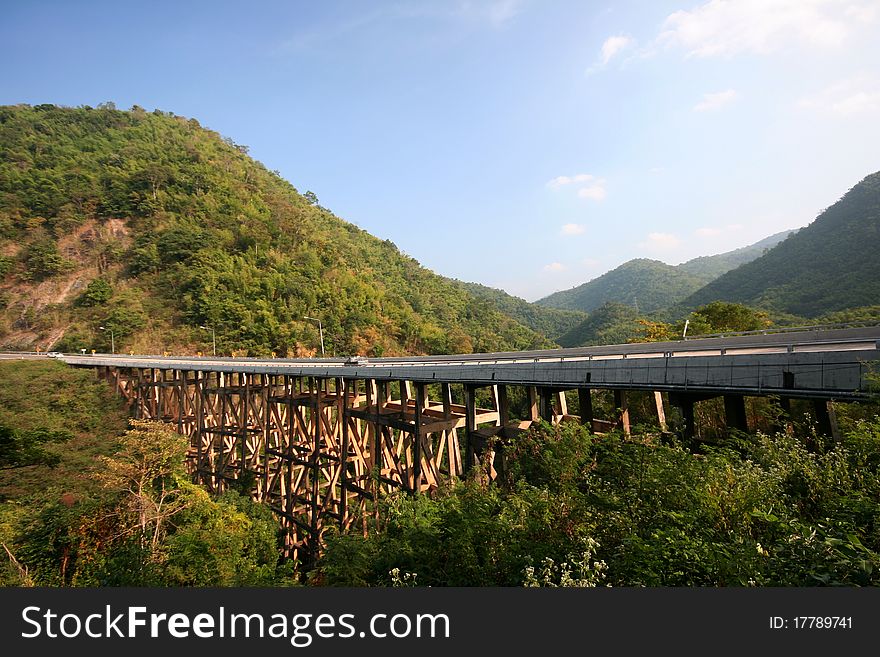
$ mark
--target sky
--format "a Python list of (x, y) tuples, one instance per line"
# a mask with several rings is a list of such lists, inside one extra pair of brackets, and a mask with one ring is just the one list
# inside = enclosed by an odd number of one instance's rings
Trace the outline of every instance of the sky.
[(135, 104), (187, 116), (249, 148), (251, 155), (339, 216), (386, 240), (439, 274), (500, 288), (530, 301), (590, 280), (632, 258), (654, 258), (671, 264), (744, 246), (778, 231), (806, 225), (864, 177), (880, 169), (880, 0), (737, 0), (683, 1), (489, 0), (169, 2), (0, 0), (0, 104), (96, 105), (110, 100), (123, 110)]

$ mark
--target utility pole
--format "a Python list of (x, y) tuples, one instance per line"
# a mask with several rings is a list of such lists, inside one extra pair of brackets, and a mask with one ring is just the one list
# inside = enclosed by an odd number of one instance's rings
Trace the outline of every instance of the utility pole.
[(215, 328), (202, 325), (202, 326), (198, 327), (204, 330), (210, 330), (212, 333), (212, 352), (215, 357), (216, 355), (216, 337)]
[(103, 326), (99, 326), (99, 330), (105, 331), (109, 330), (111, 334), (111, 354), (115, 354), (115, 340), (114, 333), (112, 329), (108, 329)]
[(304, 316), (303, 319), (314, 321), (318, 323), (319, 329), (320, 340), (321, 352), (322, 358), (325, 355), (322, 324), (320, 319)]

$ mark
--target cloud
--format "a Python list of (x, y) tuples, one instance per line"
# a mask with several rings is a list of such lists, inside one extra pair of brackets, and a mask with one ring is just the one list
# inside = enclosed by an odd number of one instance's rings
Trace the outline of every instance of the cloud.
[(546, 271), (555, 272), (561, 271), (565, 269), (564, 265), (558, 262), (555, 262), (545, 265), (543, 269)]
[(602, 200), (606, 197), (607, 193), (604, 186), (604, 181), (597, 181), (596, 183), (582, 188), (578, 190), (578, 196), (582, 198), (586, 198), (598, 201)]
[(591, 258), (586, 258), (582, 260), (582, 264), (588, 267), (593, 268), (598, 266), (601, 264), (600, 260), (595, 259)]
[(630, 37), (625, 35), (616, 35), (608, 38), (604, 41), (600, 51), (601, 66), (605, 66), (620, 52), (632, 44), (634, 40)]
[(582, 224), (568, 223), (562, 226), (561, 230), (561, 234), (571, 236), (583, 234), (586, 230), (586, 226)]
[(799, 107), (837, 116), (842, 118), (846, 118), (862, 114), (880, 113), (880, 81), (870, 76), (860, 75), (839, 82), (810, 97), (803, 98), (797, 103)]
[(558, 189), (569, 184), (582, 183), (588, 182), (593, 180), (594, 176), (587, 174), (579, 174), (572, 176), (559, 176), (547, 182), (547, 186), (553, 189)]
[(853, 30), (874, 18), (875, 12), (868, 2), (847, 3), (839, 0), (711, 0), (694, 9), (677, 11), (667, 16), (655, 45), (684, 48), (688, 56), (702, 57), (721, 56), (732, 56), (744, 53), (765, 54), (793, 46), (836, 47), (845, 45)]
[(673, 250), (681, 244), (681, 240), (672, 234), (657, 232), (652, 232), (647, 236), (646, 240), (638, 243), (637, 246), (640, 248), (652, 251), (668, 251)]
[(564, 175), (554, 178), (546, 183), (547, 187), (555, 191), (567, 186), (572, 185), (578, 188), (577, 195), (582, 198), (586, 198), (598, 201), (603, 200), (607, 194), (605, 187), (606, 183), (605, 179), (597, 178), (591, 174), (578, 174), (571, 176)]
[(721, 92), (704, 94), (703, 99), (693, 107), (693, 111), (699, 112), (717, 110), (735, 100), (738, 96), (737, 92), (733, 89), (729, 89)]

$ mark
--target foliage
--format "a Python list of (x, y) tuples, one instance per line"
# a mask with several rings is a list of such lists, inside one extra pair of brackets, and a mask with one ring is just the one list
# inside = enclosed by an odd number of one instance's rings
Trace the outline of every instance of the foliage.
[(90, 282), (84, 291), (77, 300), (78, 304), (84, 306), (92, 306), (104, 304), (110, 299), (113, 293), (113, 287), (103, 278), (97, 278)]
[(318, 567), (315, 584), (385, 585), (391, 572), (403, 573), (419, 585), (521, 585), (708, 586), (875, 585), (880, 583), (880, 473), (880, 417), (858, 423), (837, 445), (816, 441), (811, 448), (786, 435), (734, 439), (698, 453), (678, 444), (658, 444), (648, 439), (624, 441), (617, 435), (591, 436), (581, 427), (571, 423), (529, 431), (505, 451), (509, 475), (501, 485), (459, 484), (439, 491), (433, 498), (394, 496), (385, 502), (384, 523), (365, 538), (358, 533), (334, 535)]
[(690, 308), (716, 300), (744, 303), (810, 317), (845, 309), (874, 304), (880, 296), (880, 261), (875, 257), (880, 245), (880, 172), (868, 176), (852, 188), (838, 201), (819, 215), (812, 223), (776, 246), (759, 258), (723, 275), (685, 300), (684, 305)]
[(106, 586), (160, 585), (165, 586), (245, 586), (285, 584), (293, 574), (288, 566), (279, 565), (277, 525), (269, 510), (230, 492), (215, 499), (188, 481), (183, 467), (186, 439), (160, 423), (133, 421), (116, 454), (103, 458), (92, 474), (104, 485), (99, 495), (59, 495), (53, 489), (31, 503), (32, 511), (17, 522), (13, 547), (20, 563), (39, 585)]
[(56, 466), (61, 459), (57, 453), (48, 451), (44, 448), (44, 444), (62, 442), (72, 439), (72, 434), (67, 430), (54, 431), (43, 428), (30, 430), (18, 431), (6, 426), (0, 425), (0, 470), (7, 469), (13, 469), (36, 465)]
[(517, 297), (508, 294), (502, 290), (492, 288), (476, 283), (467, 283), (454, 280), (452, 282), (460, 286), (478, 299), (491, 303), (500, 311), (535, 331), (541, 333), (551, 339), (555, 339), (572, 329), (578, 324), (587, 318), (585, 313), (575, 310), (566, 310), (527, 302)]
[[(71, 270), (87, 282), (97, 268), (112, 293), (95, 280), (78, 299), (66, 299), (38, 332), (44, 341), (64, 330), (63, 348), (91, 347), (108, 337), (95, 335), (97, 325), (105, 325), (141, 352), (194, 351), (207, 348), (201, 324), (215, 327), (219, 353), (244, 352), (254, 355), (314, 353), (318, 346), (317, 327), (303, 316), (320, 317), (328, 354), (394, 354), (487, 351), (552, 346), (547, 338), (500, 311), (497, 304), (427, 270), (387, 241), (381, 241), (339, 218), (246, 155), (247, 150), (185, 118), (165, 112), (120, 111), (107, 105), (96, 109), (21, 105), (0, 108), (0, 219), (0, 243), (7, 239), (24, 245), (25, 276), (34, 280), (30, 286), (16, 287), (0, 316), (0, 342), (29, 307), (37, 315), (43, 306), (34, 291), (35, 283)], [(97, 312), (108, 304), (123, 306), (116, 315)], [(14, 268), (5, 274), (0, 285), (11, 285)]]
[(632, 307), (622, 304), (609, 302), (592, 312), (587, 319), (557, 339), (560, 345), (564, 347), (572, 347), (589, 345), (622, 344), (638, 336), (640, 331), (639, 314)]
[(698, 257), (676, 266), (679, 269), (699, 277), (707, 281), (711, 281), (728, 272), (761, 256), (767, 251), (797, 231), (787, 230), (772, 235), (751, 245), (718, 255)]
[(554, 293), (537, 301), (537, 305), (587, 312), (591, 312), (608, 303), (619, 303), (635, 308), (637, 312), (651, 312), (674, 304), (698, 290), (706, 281), (690, 273), (656, 260), (634, 259), (586, 283), (571, 289)]

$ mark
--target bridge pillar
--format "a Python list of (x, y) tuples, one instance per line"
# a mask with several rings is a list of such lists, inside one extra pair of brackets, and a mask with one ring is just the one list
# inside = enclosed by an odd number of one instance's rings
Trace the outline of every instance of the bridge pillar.
[(662, 393), (659, 391), (654, 391), (654, 396), (655, 406), (658, 419), (658, 424), (662, 433), (666, 433), (668, 429), (666, 419)]
[(631, 432), (630, 420), (626, 390), (614, 389), (614, 399), (615, 407), (619, 415), (619, 421), (625, 436), (630, 438)]
[(465, 462), (464, 467), (465, 475), (470, 472), (474, 464), (476, 434), (476, 413), (475, 390), (475, 386), (466, 384), (464, 388), (465, 394), (465, 412), (466, 416), (465, 433), (466, 442), (465, 449)]
[(728, 432), (735, 430), (744, 432), (748, 432), (748, 425), (745, 404), (745, 398), (741, 395), (733, 395), (729, 394), (723, 396), (724, 400), (725, 414), (727, 428)]
[(593, 431), (593, 422), (594, 416), (591, 390), (588, 388), (578, 388), (578, 395), (580, 419), (581, 424), (587, 426), (592, 433)]
[(818, 427), (817, 427), (819, 434), (831, 437), (836, 442), (840, 442), (840, 434), (833, 402), (829, 400), (815, 400), (813, 404)]
[(538, 421), (541, 417), (539, 409), (539, 404), (537, 388), (533, 386), (527, 387), (529, 419), (533, 423)]

